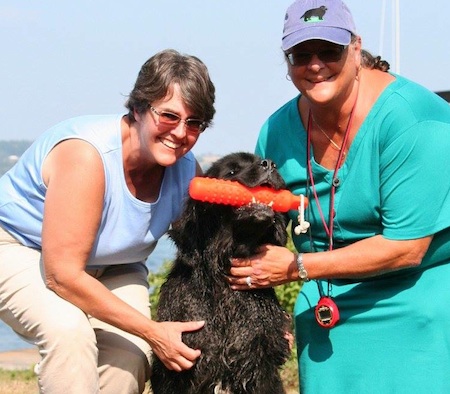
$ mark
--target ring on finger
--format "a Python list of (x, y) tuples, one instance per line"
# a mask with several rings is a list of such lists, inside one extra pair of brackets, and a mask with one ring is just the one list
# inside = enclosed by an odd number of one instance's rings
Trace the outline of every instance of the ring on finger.
[(247, 286), (250, 287), (252, 286), (252, 281), (250, 276), (247, 276), (245, 281), (246, 281)]

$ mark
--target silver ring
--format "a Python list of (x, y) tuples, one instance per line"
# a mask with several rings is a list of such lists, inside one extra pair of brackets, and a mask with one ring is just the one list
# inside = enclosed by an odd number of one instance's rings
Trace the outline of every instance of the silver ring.
[(252, 281), (250, 276), (249, 276), (247, 277), (246, 278), (246, 283), (248, 286), (249, 287), (253, 286), (252, 285)]

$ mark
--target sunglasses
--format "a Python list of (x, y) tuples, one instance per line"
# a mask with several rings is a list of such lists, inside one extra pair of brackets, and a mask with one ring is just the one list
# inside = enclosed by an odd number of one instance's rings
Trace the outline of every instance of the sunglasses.
[(181, 122), (183, 122), (188, 130), (195, 133), (201, 133), (207, 128), (208, 124), (203, 120), (197, 119), (193, 119), (189, 118), (184, 120), (176, 114), (170, 112), (164, 111), (157, 111), (154, 107), (150, 106), (150, 109), (158, 116), (160, 125), (165, 126), (175, 127)]
[(321, 62), (327, 63), (331, 63), (340, 61), (342, 57), (343, 53), (347, 47), (342, 45), (336, 45), (316, 52), (296, 51), (285, 54), (291, 66), (303, 66), (308, 65), (311, 61), (315, 54)]

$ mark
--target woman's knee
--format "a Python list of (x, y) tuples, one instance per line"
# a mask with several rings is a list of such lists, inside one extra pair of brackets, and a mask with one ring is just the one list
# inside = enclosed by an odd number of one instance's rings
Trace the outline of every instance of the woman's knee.
[(141, 393), (150, 377), (150, 368), (151, 348), (146, 342), (139, 338), (131, 336), (130, 334), (121, 335), (120, 333), (100, 330), (96, 331), (99, 350), (99, 355), (98, 362), (100, 378), (100, 385), (102, 388), (102, 392), (109, 392), (105, 387), (114, 387), (114, 383), (127, 386), (130, 393)]
[(94, 350), (96, 347), (96, 338), (95, 333), (89, 322), (87, 316), (79, 310), (79, 313), (72, 313), (64, 315), (54, 314), (47, 314), (43, 319), (36, 327), (36, 336), (39, 347), (48, 349), (52, 347), (56, 347), (61, 350), (77, 352), (79, 350), (88, 348)]

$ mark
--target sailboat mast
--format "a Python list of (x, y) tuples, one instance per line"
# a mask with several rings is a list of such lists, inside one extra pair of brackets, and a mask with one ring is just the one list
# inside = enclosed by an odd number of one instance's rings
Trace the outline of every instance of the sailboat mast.
[(400, 74), (400, 0), (394, 0), (395, 2), (395, 66), (396, 66), (395, 70), (397, 74)]

